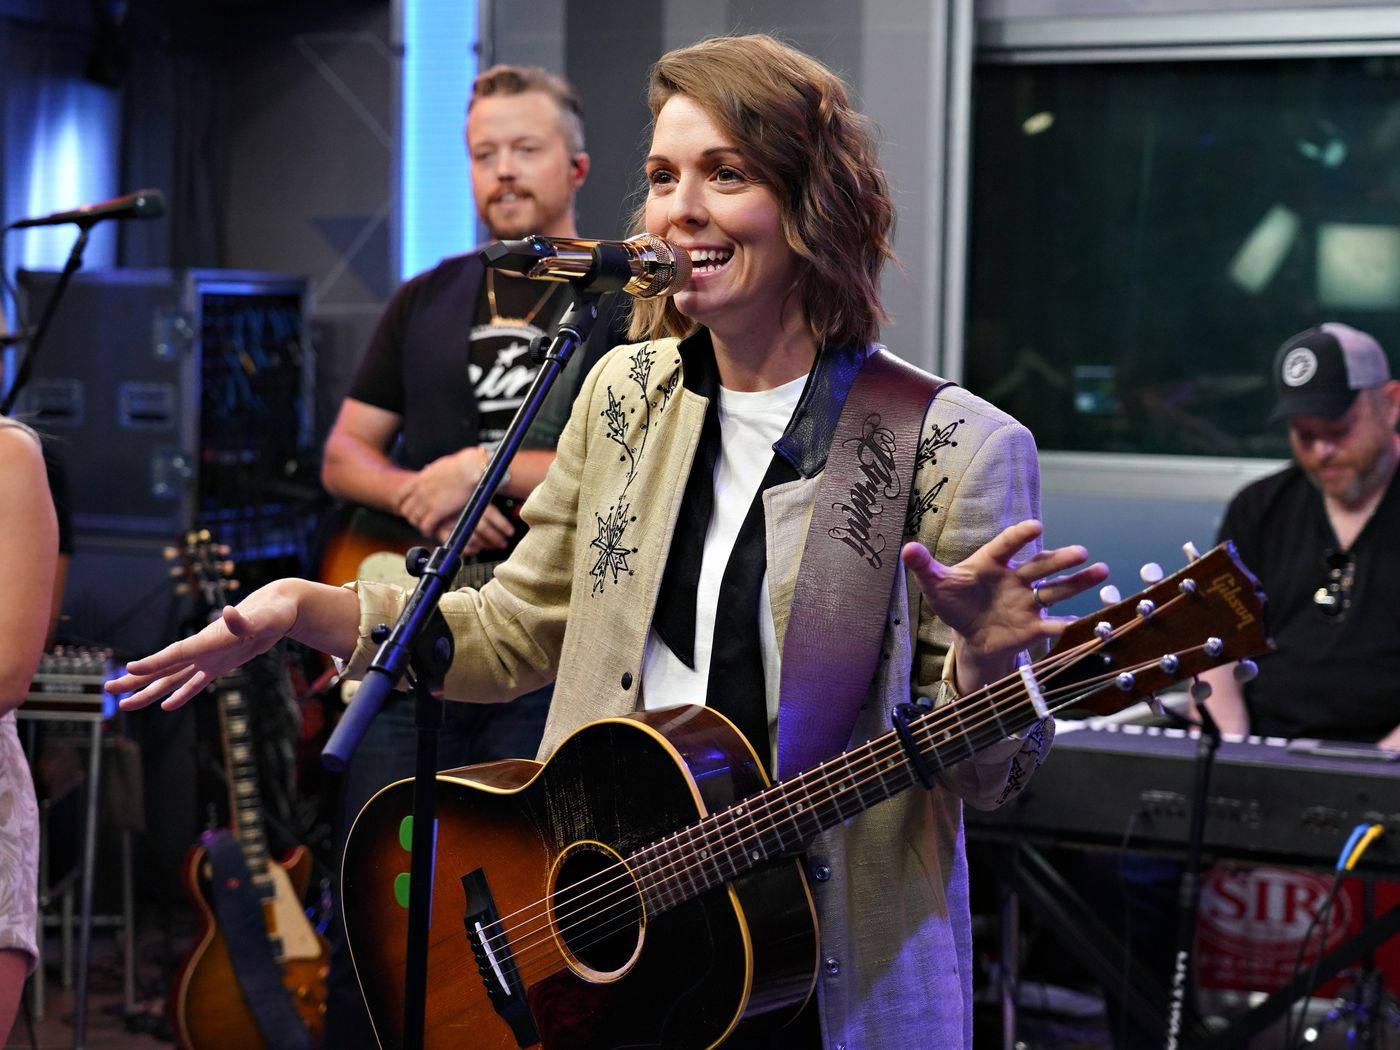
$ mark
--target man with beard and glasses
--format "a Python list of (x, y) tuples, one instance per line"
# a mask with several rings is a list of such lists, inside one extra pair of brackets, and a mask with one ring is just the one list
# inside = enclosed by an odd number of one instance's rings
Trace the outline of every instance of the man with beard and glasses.
[[(402, 551), (416, 542), (438, 543), (447, 537), (539, 369), (527, 352), (533, 338), (552, 331), (570, 302), (567, 286), (484, 268), (474, 251), (448, 258), (407, 282), (389, 302), (327, 440), (321, 479), (331, 495), (360, 506), (341, 515), (334, 529), (341, 550), (360, 551), (380, 541), (397, 552), (371, 558), (402, 568)], [(575, 237), (574, 200), (589, 171), (579, 99), (569, 83), (542, 68), (499, 65), (480, 74), (473, 84), (465, 131), (475, 205), (493, 240), (533, 235)], [(466, 550), (476, 565), (502, 559), (524, 528), (512, 512), (544, 478), (576, 391), (591, 364), (626, 335), (625, 296), (605, 296), (591, 339), (576, 352), (534, 421)], [(535, 757), (553, 690), (546, 685), (507, 704), (448, 704), (439, 742), (438, 769), (506, 758)], [(414, 773), (415, 733), (412, 703), (397, 695), (376, 716), (349, 764), (341, 790), (338, 849), (360, 809), (378, 789)], [(325, 1046), (375, 1046), (341, 937), (333, 936)], [(367, 562), (350, 566), (347, 579), (368, 573)]]
[(1243, 489), (1229, 504), (1218, 538), (1233, 540), (1244, 563), (1258, 576), (1267, 595), (1269, 624), (1278, 650), (1258, 659), (1259, 675), (1241, 687), (1227, 666), (1202, 675), (1214, 690), (1206, 705), (1223, 731), (1289, 738), (1360, 741), (1400, 750), (1400, 633), (1396, 629), (1395, 597), (1400, 594), (1400, 485), (1395, 482), (1400, 453), (1400, 381), (1394, 380), (1384, 351), (1373, 337), (1348, 325), (1328, 322), (1293, 336), (1280, 347), (1272, 367), (1278, 401), (1272, 418), (1287, 421), (1294, 464)]

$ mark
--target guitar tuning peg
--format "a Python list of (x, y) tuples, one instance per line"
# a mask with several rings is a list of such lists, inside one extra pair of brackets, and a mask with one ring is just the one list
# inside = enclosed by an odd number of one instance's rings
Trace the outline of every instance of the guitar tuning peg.
[(1258, 673), (1258, 667), (1256, 661), (1249, 659), (1244, 659), (1237, 662), (1232, 671), (1235, 681), (1239, 683), (1245, 683), (1256, 677)]
[(226, 589), (232, 591), (239, 590), (241, 587), (241, 583), (236, 579), (228, 579), (224, 585)]
[(1112, 605), (1121, 601), (1121, 595), (1117, 587), (1111, 584), (1107, 584), (1099, 590), (1099, 599), (1106, 605)]
[(1198, 704), (1204, 703), (1212, 694), (1213, 690), (1210, 684), (1198, 678), (1193, 681), (1189, 691), (1190, 695), (1193, 701)]
[(177, 565), (173, 565), (168, 568), (167, 573), (170, 578), (174, 579), (178, 579), (184, 576), (185, 572), (183, 567)]
[(1149, 584), (1154, 584), (1160, 581), (1165, 575), (1161, 566), (1155, 562), (1147, 562), (1139, 569), (1139, 576), (1142, 581)]
[(1182, 545), (1182, 549), (1188, 561), (1193, 562), (1200, 558), (1200, 552), (1192, 541), (1187, 541)]
[(163, 547), (162, 556), (165, 561), (173, 561), (180, 555), (176, 548), (169, 546)]
[(186, 596), (190, 594), (191, 590), (188, 584), (182, 582), (176, 585), (174, 589), (175, 593), (179, 596)]

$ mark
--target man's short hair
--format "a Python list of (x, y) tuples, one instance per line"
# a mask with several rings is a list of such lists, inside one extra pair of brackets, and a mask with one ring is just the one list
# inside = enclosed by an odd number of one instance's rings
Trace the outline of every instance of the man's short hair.
[(1381, 387), (1390, 381), (1391, 373), (1385, 352), (1371, 335), (1344, 324), (1327, 322), (1293, 336), (1281, 346), (1274, 358), (1273, 377), (1277, 400), (1271, 419), (1278, 420), (1304, 415), (1335, 418), (1344, 414), (1354, 402), (1359, 391)]
[(560, 115), (560, 125), (571, 155), (581, 152), (584, 148), (583, 114), (581, 104), (574, 88), (563, 78), (541, 67), (499, 64), (484, 71), (475, 78), (467, 110), (469, 114), (473, 104), (480, 98), (517, 95), (532, 91), (544, 93), (554, 101)]

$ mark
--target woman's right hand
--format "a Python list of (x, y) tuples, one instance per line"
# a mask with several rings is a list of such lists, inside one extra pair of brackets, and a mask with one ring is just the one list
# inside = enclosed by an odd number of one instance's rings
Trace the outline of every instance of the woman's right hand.
[(107, 683), (104, 688), (114, 694), (132, 692), (119, 705), (125, 710), (137, 710), (163, 697), (162, 708), (171, 711), (202, 691), (214, 680), (270, 648), (282, 638), (291, 634), (312, 645), (340, 653), (353, 648), (358, 618), (358, 601), (352, 591), (286, 578), (269, 584), (248, 595), (238, 606), (225, 608), (220, 616), (196, 634), (127, 664), (126, 674)]

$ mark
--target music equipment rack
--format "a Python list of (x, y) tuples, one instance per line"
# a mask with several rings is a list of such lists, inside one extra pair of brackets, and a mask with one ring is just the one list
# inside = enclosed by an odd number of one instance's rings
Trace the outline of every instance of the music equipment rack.
[(106, 648), (61, 646), (43, 655), (20, 711), (21, 717), (42, 720), (71, 720), (76, 716), (104, 716), (109, 706), (116, 706), (102, 690), (103, 683), (113, 676), (112, 653)]
[[(85, 1046), (91, 934), (93, 922), (92, 905), (97, 839), (104, 721), (116, 709), (101, 688), (114, 674), (112, 650), (101, 647), (59, 647), (43, 654), (23, 704), (15, 712), (20, 721), (88, 724), (85, 814), (80, 882), (76, 993), (74, 1015), (74, 1048)], [(128, 1007), (134, 1000), (134, 947), (132, 926), (130, 835), (124, 830), (121, 837), (125, 996)], [(43, 966), (36, 971), (35, 997), (42, 1017)]]

